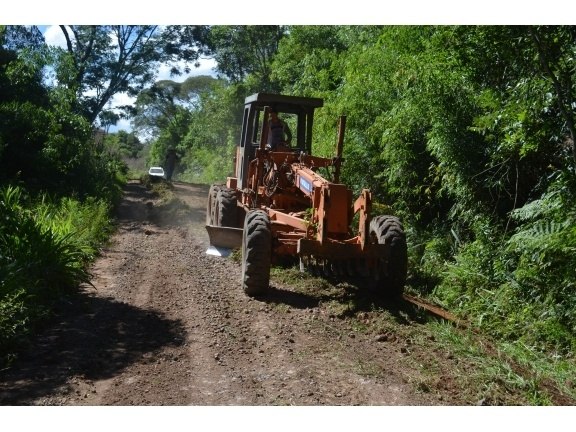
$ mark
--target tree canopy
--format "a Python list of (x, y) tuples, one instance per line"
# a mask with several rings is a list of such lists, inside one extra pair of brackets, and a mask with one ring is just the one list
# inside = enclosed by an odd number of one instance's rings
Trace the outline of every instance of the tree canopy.
[[(199, 51), (184, 46), (176, 48), (171, 38), (177, 37), (177, 33), (173, 27), (162, 30), (155, 26), (64, 26), (60, 26), (66, 40), (67, 48), (58, 56), (56, 77), (59, 83), (76, 92), (82, 112), (90, 122), (94, 122), (114, 95), (122, 92), (135, 97), (146, 87), (153, 82), (159, 64), (172, 64), (172, 71), (176, 74), (180, 72), (176, 64), (177, 60), (196, 61), (199, 55)], [(129, 111), (131, 107), (127, 106), (122, 108)]]

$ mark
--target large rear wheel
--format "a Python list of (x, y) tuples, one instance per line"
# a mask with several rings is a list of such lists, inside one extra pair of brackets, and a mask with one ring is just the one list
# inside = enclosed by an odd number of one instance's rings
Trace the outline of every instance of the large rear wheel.
[(397, 298), (402, 296), (407, 276), (407, 262), (408, 264), (406, 238), (402, 224), (396, 216), (386, 216), (374, 217), (370, 223), (370, 236), (372, 243), (385, 244), (390, 244), (390, 252), (388, 259), (382, 258), (379, 263), (376, 277), (384, 295), (391, 298)]
[(265, 294), (268, 290), (270, 277), (271, 255), (271, 250), (272, 246), (270, 222), (268, 214), (260, 210), (252, 210), (247, 213), (244, 223), (242, 246), (242, 286), (245, 293), (250, 296), (257, 296)]
[(215, 206), (213, 223), (218, 226), (227, 227), (237, 227), (238, 212), (236, 192), (234, 189), (222, 187), (217, 192)]

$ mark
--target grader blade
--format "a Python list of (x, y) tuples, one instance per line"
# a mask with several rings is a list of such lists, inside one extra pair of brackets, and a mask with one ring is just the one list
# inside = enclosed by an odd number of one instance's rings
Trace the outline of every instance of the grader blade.
[(243, 228), (225, 227), (210, 225), (205, 225), (206, 229), (208, 233), (210, 246), (213, 246), (217, 248), (222, 248), (233, 249), (240, 248), (242, 244)]

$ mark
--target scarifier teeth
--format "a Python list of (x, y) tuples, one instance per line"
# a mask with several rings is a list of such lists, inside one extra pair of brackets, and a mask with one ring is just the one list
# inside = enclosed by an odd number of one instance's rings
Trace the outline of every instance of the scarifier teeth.
[(330, 271), (333, 277), (334, 276), (338, 276), (339, 274), (339, 267), (337, 261), (331, 260), (330, 263)]
[(312, 275), (316, 276), (317, 274), (316, 262), (314, 258), (312, 257), (310, 257), (309, 264), (309, 270)]
[(315, 276), (324, 277), (359, 277), (366, 278), (371, 276), (377, 280), (382, 276), (377, 266), (373, 266), (364, 259), (340, 259), (330, 260), (316, 257), (312, 255), (299, 256), (299, 268), (300, 272), (307, 272)]
[(368, 277), (370, 274), (367, 263), (365, 260), (356, 260), (356, 266), (358, 274), (362, 277)]
[(316, 276), (321, 276), (321, 264), (318, 258), (312, 258), (312, 271), (315, 277)]
[(348, 276), (353, 277), (356, 275), (355, 265), (354, 264), (353, 260), (347, 260), (346, 262), (347, 272)]
[(342, 260), (338, 260), (334, 262), (334, 266), (336, 267), (336, 274), (339, 276), (345, 276), (346, 272), (344, 265)]
[(325, 277), (329, 277), (331, 273), (330, 270), (330, 268), (329, 261), (324, 259), (322, 261), (322, 270), (323, 274)]

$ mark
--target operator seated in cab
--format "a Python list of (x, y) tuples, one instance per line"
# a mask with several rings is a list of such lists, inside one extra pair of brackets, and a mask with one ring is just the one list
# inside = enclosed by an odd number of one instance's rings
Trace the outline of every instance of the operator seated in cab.
[(268, 146), (271, 151), (286, 152), (290, 151), (290, 143), (292, 139), (292, 134), (287, 124), (278, 117), (278, 113), (276, 109), (272, 108), (269, 115), (269, 123)]

